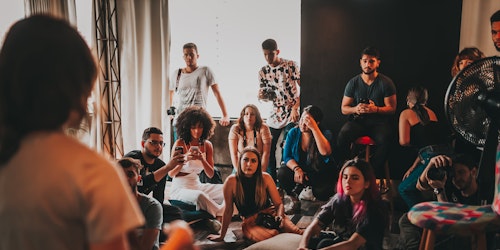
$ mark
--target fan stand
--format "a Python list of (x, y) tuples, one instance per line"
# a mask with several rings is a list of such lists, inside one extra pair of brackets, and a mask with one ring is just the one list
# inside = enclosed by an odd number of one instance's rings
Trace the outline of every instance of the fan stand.
[(478, 186), (478, 192), (479, 198), (481, 205), (490, 204), (492, 203), (494, 195), (495, 175), (496, 153), (496, 148), (497, 150), (499, 132), (495, 122), (492, 122), (488, 131), (487, 136), (480, 160), (477, 178)]

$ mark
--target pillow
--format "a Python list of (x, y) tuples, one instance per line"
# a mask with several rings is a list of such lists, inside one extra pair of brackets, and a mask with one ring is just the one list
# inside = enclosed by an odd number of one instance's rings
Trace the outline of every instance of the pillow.
[(276, 250), (284, 250), (297, 249), (299, 245), (302, 235), (290, 233), (282, 233), (270, 238), (256, 243), (252, 245), (247, 248), (244, 249), (247, 250), (267, 250), (271, 249)]

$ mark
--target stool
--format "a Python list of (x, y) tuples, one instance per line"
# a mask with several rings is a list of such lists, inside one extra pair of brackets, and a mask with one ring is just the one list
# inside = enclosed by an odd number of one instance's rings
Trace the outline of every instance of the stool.
[[(392, 185), (390, 175), (388, 162), (386, 161), (384, 165), (385, 176), (386, 177), (379, 180), (379, 187), (381, 194), (383, 194), (387, 193), (392, 190)], [(367, 136), (363, 136), (358, 138), (357, 138), (354, 143), (356, 145), (360, 145), (365, 146), (365, 161), (370, 162), (370, 154), (371, 146), (375, 146), (376, 144), (374, 140), (371, 137)]]
[(477, 206), (473, 206), (456, 203), (444, 202), (423, 202), (412, 207), (408, 213), (408, 218), (411, 223), (423, 229), (419, 250), (430, 250), (434, 249), (435, 237), (437, 233), (452, 235), (469, 236), (473, 237), (471, 249), (486, 249), (486, 240), (485, 233), (500, 230), (500, 218), (493, 210), (491, 205)]
[[(389, 166), (387, 160), (384, 165), (385, 177), (381, 179), (378, 179), (379, 183), (379, 189), (382, 196), (383, 194), (383, 199), (389, 202), (389, 211), (390, 209), (389, 218), (389, 231), (392, 231), (393, 217), (394, 206), (393, 199), (395, 195), (394, 190), (392, 187), (392, 182), (390, 177)], [(354, 142), (355, 145), (360, 145), (365, 146), (365, 161), (370, 163), (370, 156), (371, 147), (376, 145), (375, 141), (369, 136), (364, 136), (357, 138)]]

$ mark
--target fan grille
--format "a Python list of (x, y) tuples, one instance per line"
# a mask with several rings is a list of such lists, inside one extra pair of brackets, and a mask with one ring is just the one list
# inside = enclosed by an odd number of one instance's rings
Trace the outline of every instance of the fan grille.
[(445, 111), (448, 121), (456, 133), (469, 142), (477, 146), (484, 146), (491, 121), (484, 110), (479, 105), (477, 98), (479, 94), (494, 90), (498, 91), (498, 85), (500, 77), (500, 57), (489, 57), (477, 61), (465, 68), (452, 80), (445, 97)]

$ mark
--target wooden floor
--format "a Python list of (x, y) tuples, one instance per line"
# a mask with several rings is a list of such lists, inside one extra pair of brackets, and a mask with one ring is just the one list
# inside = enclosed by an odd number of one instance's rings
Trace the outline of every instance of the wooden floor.
[[(233, 220), (230, 225), (227, 233), (225, 237), (225, 242), (213, 242), (207, 239), (209, 233), (203, 221), (192, 225), (192, 227), (195, 233), (196, 242), (195, 244), (201, 248), (199, 249), (243, 249), (249, 246), (250, 242), (244, 240), (241, 228), (241, 220)], [(289, 215), (289, 218), (300, 228), (305, 229), (310, 223), (314, 217), (314, 215), (318, 212), (320, 207), (324, 202), (317, 201), (313, 202), (309, 201), (301, 201), (301, 214)]]

